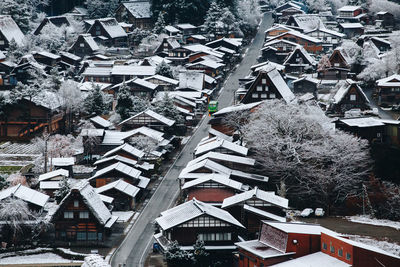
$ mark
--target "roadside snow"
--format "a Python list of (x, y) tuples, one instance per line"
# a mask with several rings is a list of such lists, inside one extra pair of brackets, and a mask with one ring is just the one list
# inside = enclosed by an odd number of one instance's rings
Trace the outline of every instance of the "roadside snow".
[(382, 240), (384, 241), (377, 240), (370, 237), (364, 236), (352, 235), (348, 235), (349, 239), (362, 243), (376, 247), (377, 247), (385, 251), (400, 257), (400, 245), (396, 243), (392, 243)]
[(385, 220), (372, 218), (370, 216), (366, 215), (358, 215), (354, 216), (348, 216), (344, 218), (350, 221), (357, 223), (374, 225), (379, 226), (384, 226), (393, 228), (397, 230), (400, 230), (400, 222), (393, 221), (389, 220)]
[(65, 259), (58, 255), (53, 253), (43, 253), (41, 254), (30, 255), (24, 256), (19, 256), (3, 258), (1, 260), (1, 264), (8, 264), (11, 266), (15, 264), (32, 264), (36, 263), (40, 264), (47, 263), (76, 263), (81, 262), (83, 261), (78, 261)]

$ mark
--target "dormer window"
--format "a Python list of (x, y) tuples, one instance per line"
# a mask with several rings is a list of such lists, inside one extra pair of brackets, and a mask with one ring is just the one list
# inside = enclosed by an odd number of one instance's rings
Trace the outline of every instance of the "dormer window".
[(350, 101), (356, 101), (356, 95), (355, 94), (351, 94), (350, 97)]
[(74, 200), (74, 207), (79, 207), (79, 201), (78, 200)]

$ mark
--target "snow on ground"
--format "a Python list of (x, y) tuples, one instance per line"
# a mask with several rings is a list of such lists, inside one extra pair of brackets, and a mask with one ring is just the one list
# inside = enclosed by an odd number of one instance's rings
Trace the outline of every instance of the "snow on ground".
[(77, 261), (73, 260), (65, 259), (58, 255), (53, 253), (44, 253), (40, 254), (31, 255), (23, 256), (19, 256), (3, 258), (1, 260), (1, 264), (7, 264), (11, 265), (16, 264), (32, 264), (36, 263), (40, 264), (47, 263), (74, 263), (83, 262), (81, 261)]
[(379, 248), (385, 251), (400, 257), (400, 245), (396, 243), (392, 243), (382, 240), (377, 240), (370, 237), (364, 236), (352, 235), (347, 236), (352, 240)]
[(130, 220), (134, 213), (133, 211), (125, 211), (127, 212), (121, 211), (113, 211), (112, 214), (114, 216), (118, 216), (118, 222), (126, 222)]
[(400, 230), (400, 222), (393, 221), (389, 220), (377, 219), (369, 217), (371, 216), (365, 215), (358, 215), (354, 216), (348, 216), (344, 218), (350, 221), (357, 223), (374, 225), (379, 226), (384, 226), (394, 228), (398, 230)]

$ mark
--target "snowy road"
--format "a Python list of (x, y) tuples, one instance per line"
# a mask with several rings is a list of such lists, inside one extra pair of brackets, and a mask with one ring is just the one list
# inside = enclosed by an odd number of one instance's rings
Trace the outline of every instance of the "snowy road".
[[(154, 233), (153, 220), (158, 217), (161, 212), (171, 207), (179, 192), (179, 185), (177, 179), (178, 175), (192, 157), (194, 149), (201, 139), (207, 135), (209, 117), (207, 116), (201, 122), (197, 130), (178, 156), (144, 209), (121, 245), (116, 251), (111, 260), (112, 267), (124, 266), (121, 264), (126, 264), (126, 266), (143, 266), (145, 260), (152, 243), (152, 237)], [(224, 89), (219, 97), (219, 107), (222, 108), (231, 105), (233, 101), (234, 92), (238, 87), (238, 79), (242, 78), (248, 74), (251, 66), (255, 64), (264, 40), (264, 31), (273, 25), (272, 14), (266, 13), (261, 24), (258, 32), (252, 43), (248, 48), (247, 52), (241, 63), (225, 82)]]

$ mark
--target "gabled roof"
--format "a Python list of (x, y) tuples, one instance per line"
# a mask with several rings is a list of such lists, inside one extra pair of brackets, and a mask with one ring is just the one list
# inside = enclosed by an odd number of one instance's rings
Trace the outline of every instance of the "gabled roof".
[(158, 85), (147, 81), (143, 79), (138, 78), (134, 78), (132, 79), (115, 85), (110, 89), (118, 88), (125, 84), (126, 85), (128, 86), (132, 84), (133, 85), (134, 85), (148, 89), (153, 91), (153, 90), (157, 89)]
[(340, 11), (344, 11), (347, 12), (345, 11), (353, 12), (359, 9), (361, 9), (361, 6), (353, 6), (348, 5), (344, 6), (338, 9), (337, 11), (342, 12)]
[[(93, 52), (98, 51), (100, 49), (96, 42), (94, 41), (93, 37), (89, 34), (81, 34), (80, 37), (85, 41)], [(79, 37), (78, 38), (79, 40)]]
[(225, 64), (216, 62), (212, 60), (203, 60), (201, 61), (187, 64), (186, 66), (189, 67), (195, 66), (202, 65), (209, 68), (213, 69), (217, 69), (222, 67), (226, 65)]
[(189, 50), (193, 52), (202, 52), (215, 56), (219, 58), (222, 58), (224, 55), (224, 53), (216, 51), (213, 49), (207, 46), (200, 44), (192, 44), (184, 46), (184, 48)]
[(0, 201), (7, 198), (11, 197), (15, 197), (29, 203), (34, 204), (41, 207), (44, 207), (47, 202), (49, 198), (49, 196), (47, 195), (32, 189), (21, 184), (17, 184), (19, 185), (16, 185), (0, 191)]
[(117, 155), (113, 155), (115, 156), (108, 157), (98, 160), (92, 164), (95, 165), (95, 166), (103, 163), (106, 162), (113, 160), (119, 161), (126, 164), (133, 166), (135, 166), (137, 163), (137, 161), (123, 156)]
[(198, 156), (215, 150), (216, 149), (223, 148), (235, 153), (245, 156), (247, 156), (248, 152), (248, 148), (228, 141), (224, 139), (220, 138), (211, 138), (206, 141), (207, 142), (199, 143), (198, 145), (195, 149), (195, 155)]
[(271, 40), (282, 39), (280, 38), (290, 34), (291, 35), (295, 36), (300, 38), (311, 42), (317, 44), (321, 44), (322, 42), (322, 40), (309, 36), (294, 30), (291, 30), (291, 31), (283, 33), (277, 36), (270, 39)]
[(69, 175), (69, 171), (64, 169), (60, 169), (53, 171), (39, 175), (38, 179), (41, 181), (48, 180), (59, 176), (64, 177), (68, 177)]
[(231, 142), (233, 141), (233, 137), (232, 137), (221, 132), (211, 127), (210, 127), (208, 131), (210, 135), (224, 139)]
[(321, 233), (326, 233), (333, 236), (338, 236), (338, 233), (335, 232), (328, 229), (317, 224), (302, 223), (292, 222), (283, 222), (265, 221), (261, 221), (265, 224), (269, 225), (286, 233), (306, 234), (315, 235), (321, 235)]
[(117, 75), (136, 76), (150, 76), (155, 75), (155, 69), (157, 69), (153, 66), (146, 66), (126, 65), (114, 65), (111, 72), (112, 75)]
[(95, 116), (95, 117), (90, 118), (90, 122), (91, 121), (96, 124), (99, 125), (104, 128), (108, 128), (112, 126), (112, 123), (109, 121), (99, 116)]
[(238, 112), (246, 110), (250, 110), (258, 106), (263, 102), (261, 101), (262, 102), (257, 102), (246, 104), (240, 104), (232, 106), (226, 107), (213, 114), (215, 116), (223, 115), (229, 113), (234, 112)]
[(149, 1), (132, 1), (128, 2), (125, 2), (121, 4), (136, 18), (142, 18), (140, 19), (147, 18), (145, 19), (153, 17), (152, 16), (151, 10), (151, 6)]
[(286, 218), (274, 214), (260, 209), (255, 207), (244, 204), (243, 208), (244, 210), (258, 215), (264, 218), (265, 218), (281, 222), (286, 222)]
[(355, 86), (360, 93), (365, 99), (369, 104), (369, 101), (367, 97), (361, 87), (355, 81), (348, 79), (347, 81), (346, 79), (346, 84), (343, 85), (336, 93), (333, 99), (333, 102), (336, 104), (340, 103), (352, 87)]
[(18, 26), (12, 18), (11, 16), (5, 15), (0, 15), (0, 32), (9, 43), (13, 38), (18, 45), (23, 45), (23, 42), (25, 37), (24, 35)]
[(121, 162), (118, 162), (111, 165), (97, 171), (94, 176), (93, 176), (89, 179), (94, 179), (98, 177), (100, 177), (112, 171), (116, 171), (131, 178), (135, 179), (139, 179), (139, 177), (141, 173), (142, 172), (138, 170)]
[(198, 90), (202, 90), (204, 86), (204, 73), (199, 72), (195, 71), (189, 71), (180, 72), (179, 75), (179, 88), (188, 88)]
[(127, 37), (127, 33), (125, 31), (118, 23), (115, 18), (103, 18), (99, 19), (96, 19), (94, 24), (92, 25), (88, 31), (89, 33), (93, 27), (96, 25), (96, 21), (97, 22), (102, 26), (104, 30), (109, 36), (111, 38)]
[(380, 79), (376, 81), (377, 86), (383, 86), (383, 87), (387, 86), (400, 87), (400, 75), (398, 74), (394, 74), (390, 76), (385, 78)]
[(322, 266), (327, 267), (349, 267), (353, 266), (345, 262), (338, 259), (333, 256), (331, 256), (328, 254), (320, 251), (318, 252), (299, 257), (295, 259), (290, 260), (276, 264), (272, 265), (275, 267), (294, 267), (292, 266), (301, 267), (318, 267)]
[(360, 23), (340, 23), (340, 25), (339, 23), (340, 27), (348, 29), (363, 28), (365, 27)]
[(290, 64), (290, 60), (298, 53), (302, 54), (306, 59), (310, 65), (316, 65), (317, 63), (314, 59), (303, 47), (304, 46), (298, 45), (288, 56), (283, 64), (283, 65)]
[(97, 193), (102, 193), (108, 191), (112, 189), (115, 189), (131, 197), (135, 197), (139, 192), (141, 190), (137, 187), (128, 183), (121, 179), (116, 181), (105, 185), (95, 189)]
[(166, 41), (171, 47), (171, 49), (176, 49), (181, 47), (180, 43), (175, 39), (173, 38), (167, 38)]
[(212, 173), (214, 174), (205, 175), (201, 177), (191, 181), (187, 182), (182, 186), (182, 190), (186, 189), (202, 184), (206, 182), (213, 181), (217, 183), (234, 189), (237, 190), (243, 191), (243, 184), (229, 178), (229, 175), (220, 174)]
[(170, 25), (166, 25), (168, 26), (165, 26), (165, 30), (172, 33), (178, 33), (179, 31), (180, 30)]
[(247, 191), (244, 192), (225, 199), (222, 205), (222, 208), (226, 208), (243, 203), (248, 200), (255, 199), (264, 201), (281, 208), (287, 209), (288, 207), (288, 199), (278, 196), (272, 191), (264, 191), (257, 188), (259, 187), (255, 187), (254, 189)]
[(156, 79), (176, 86), (179, 84), (179, 81), (171, 78), (156, 74), (156, 75), (151, 76), (144, 79), (145, 80), (147, 81), (152, 79)]
[(137, 128), (127, 132), (125, 132), (127, 136), (122, 139), (126, 139), (135, 135), (138, 134), (149, 137), (149, 138), (153, 139), (157, 142), (159, 143), (165, 140), (163, 136), (164, 136), (164, 133), (148, 127), (144, 126)]
[(58, 158), (52, 158), (51, 161), (53, 166), (71, 166), (75, 164), (75, 157), (60, 157)]
[(313, 32), (318, 31), (330, 34), (331, 35), (338, 36), (336, 37), (344, 38), (346, 35), (342, 33), (332, 30), (325, 28), (317, 28), (306, 32), (305, 34), (308, 34)]
[[(291, 16), (296, 23), (299, 28), (305, 31), (308, 31), (317, 28), (325, 28), (325, 26), (321, 19), (319, 15), (315, 14), (299, 14)], [(291, 19), (289, 17), (288, 24)]]
[(142, 158), (145, 154), (144, 152), (128, 144), (123, 144), (109, 151), (103, 155), (103, 158), (108, 157), (112, 155), (117, 154), (117, 152), (122, 151), (132, 155), (138, 158)]
[(164, 124), (170, 127), (174, 125), (175, 124), (175, 120), (172, 120), (167, 118), (160, 114), (155, 112), (150, 109), (148, 109), (133, 116), (119, 123), (119, 125), (121, 125), (135, 118), (144, 114), (151, 117)]
[(239, 227), (244, 228), (245, 227), (230, 214), (226, 211), (221, 209), (197, 200), (195, 198), (190, 201), (184, 203), (161, 213), (161, 216), (155, 220), (160, 227), (164, 230), (172, 228), (186, 222), (201, 216), (207, 215), (228, 223)]
[(187, 166), (197, 163), (205, 159), (220, 160), (228, 162), (237, 164), (241, 164), (250, 166), (254, 166), (255, 162), (255, 160), (250, 158), (238, 156), (216, 152), (209, 152), (188, 162)]

